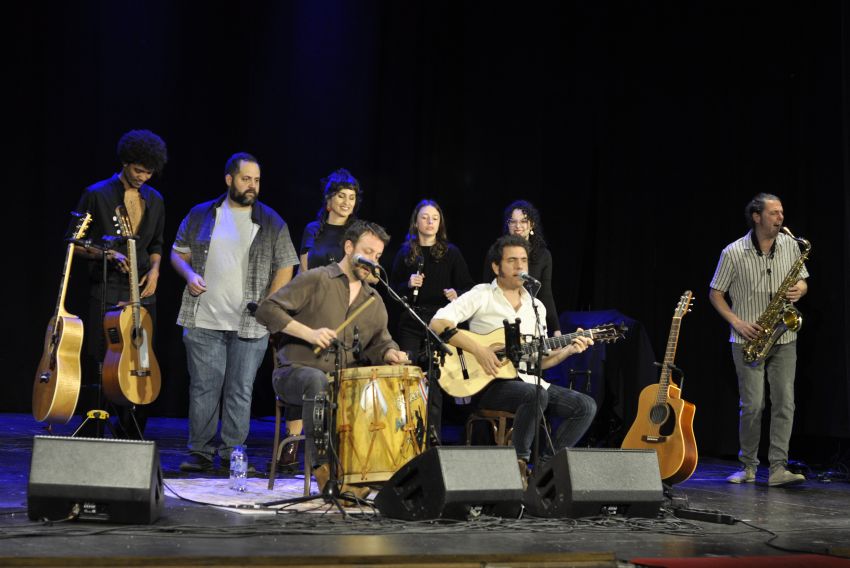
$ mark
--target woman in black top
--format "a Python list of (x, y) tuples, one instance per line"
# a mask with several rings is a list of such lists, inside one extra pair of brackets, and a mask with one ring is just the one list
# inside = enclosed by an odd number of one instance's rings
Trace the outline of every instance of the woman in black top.
[[(428, 323), (439, 308), (454, 300), (474, 285), (464, 258), (457, 247), (448, 242), (446, 224), (441, 208), (435, 201), (426, 199), (417, 204), (411, 217), (407, 239), (394, 258), (390, 283), (399, 294), (405, 296), (422, 320)], [(426, 332), (405, 310), (399, 318), (398, 331), (394, 336), (401, 349), (411, 354), (411, 361), (421, 361), (423, 368), (427, 369), (427, 358), (431, 355), (423, 351)], [(429, 430), (440, 437), (442, 402), (440, 390), (435, 377), (429, 377)]]
[(346, 229), (355, 219), (362, 197), (359, 182), (346, 169), (339, 169), (321, 181), (323, 192), (323, 206), (317, 214), (317, 220), (308, 224), (303, 233), (300, 252), (300, 270), (302, 271), (338, 262), (344, 255), (341, 239)]
[[(528, 273), (542, 284), (536, 296), (546, 308), (546, 326), (549, 333), (553, 335), (561, 335), (559, 320), (559, 314), (556, 308), (552, 290), (552, 282), (553, 260), (543, 235), (543, 229), (539, 211), (530, 202), (523, 200), (516, 200), (505, 209), (504, 216), (504, 234), (511, 234), (520, 236), (528, 240), (531, 246)], [(485, 266), (485, 281), (491, 281), (494, 276), (490, 267)]]
[[(349, 225), (355, 220), (362, 196), (359, 182), (347, 169), (339, 169), (320, 181), (323, 193), (323, 205), (317, 215), (317, 220), (308, 224), (303, 232), (300, 253), (300, 272), (341, 261), (344, 255), (341, 239)], [(300, 408), (288, 407), (285, 414), (287, 436), (300, 434), (303, 427)], [(297, 458), (298, 442), (285, 445), (278, 464), (282, 471), (297, 467)]]

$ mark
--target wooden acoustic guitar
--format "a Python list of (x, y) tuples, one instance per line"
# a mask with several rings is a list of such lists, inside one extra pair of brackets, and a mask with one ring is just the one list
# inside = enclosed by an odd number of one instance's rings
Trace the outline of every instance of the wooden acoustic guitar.
[(695, 405), (682, 399), (680, 388), (671, 380), (671, 371), (676, 351), (682, 317), (688, 312), (693, 299), (692, 291), (687, 291), (681, 296), (674, 312), (659, 383), (645, 387), (640, 394), (636, 419), (621, 445), (625, 449), (652, 449), (657, 452), (662, 480), (671, 484), (679, 483), (688, 479), (696, 469), (698, 458), (697, 448), (693, 428)]
[(67, 247), (58, 296), (54, 313), (47, 326), (43, 351), (35, 376), (32, 414), (37, 421), (55, 424), (66, 424), (73, 415), (79, 397), (81, 382), (81, 370), (80, 357), (84, 331), (83, 323), (80, 318), (67, 312), (64, 305), (74, 252), (74, 242), (83, 238), (92, 220), (91, 214), (87, 212), (79, 218)]
[[(455, 397), (467, 397), (476, 394), (495, 379), (515, 379), (517, 375), (516, 367), (507, 359), (496, 376), (488, 375), (482, 368), (475, 357), (449, 344), (450, 355), (446, 356), (440, 368), (439, 384), (444, 391)], [(545, 350), (554, 349), (567, 346), (578, 336), (590, 337), (596, 343), (612, 342), (624, 337), (625, 327), (606, 324), (600, 327), (544, 339)], [(457, 333), (465, 335), (481, 345), (496, 349), (496, 355), (504, 360), (505, 331), (503, 327), (484, 335), (460, 329)], [(529, 356), (531, 347), (527, 342), (522, 344), (523, 356)]]
[(129, 274), (130, 303), (110, 310), (105, 314), (103, 327), (107, 349), (103, 367), (103, 392), (109, 400), (119, 405), (145, 405), (157, 400), (161, 387), (160, 369), (152, 347), (153, 327), (151, 315), (141, 304), (140, 297), (136, 243), (130, 221), (123, 206), (119, 206), (115, 211), (121, 234), (126, 237)]

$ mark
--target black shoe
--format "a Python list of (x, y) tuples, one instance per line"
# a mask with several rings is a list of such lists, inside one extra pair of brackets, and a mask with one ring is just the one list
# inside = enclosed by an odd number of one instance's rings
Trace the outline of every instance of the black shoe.
[(297, 440), (286, 444), (283, 449), (279, 460), (278, 461), (278, 472), (290, 472), (299, 470), (298, 451), (299, 444)]
[(187, 459), (180, 464), (179, 469), (185, 472), (205, 472), (213, 470), (213, 462), (201, 454), (195, 453), (190, 453)]

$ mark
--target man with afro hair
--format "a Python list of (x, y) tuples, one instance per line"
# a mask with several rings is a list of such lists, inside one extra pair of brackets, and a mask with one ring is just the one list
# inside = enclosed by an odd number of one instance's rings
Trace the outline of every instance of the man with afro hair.
[[(79, 212), (91, 212), (93, 219), (88, 234), (93, 243), (103, 248), (108, 262), (104, 280), (101, 248), (75, 246), (75, 256), (88, 260), (90, 276), (88, 316), (86, 320), (87, 368), (85, 382), (90, 390), (100, 383), (97, 374), (98, 364), (103, 361), (106, 351), (103, 334), (102, 298), (107, 309), (130, 301), (129, 270), (126, 241), (114, 238), (121, 236), (116, 219), (122, 207), (129, 219), (135, 240), (141, 302), (150, 314), (155, 326), (156, 317), (155, 296), (160, 271), (165, 213), (162, 195), (147, 183), (154, 174), (161, 172), (167, 161), (166, 145), (159, 136), (148, 130), (131, 130), (120, 138), (116, 150), (122, 169), (110, 177), (86, 188), (77, 206)], [(131, 438), (141, 438), (144, 428), (144, 412), (140, 410), (133, 416), (125, 406), (119, 409), (119, 433)], [(83, 404), (95, 405), (94, 396), (84, 396)]]

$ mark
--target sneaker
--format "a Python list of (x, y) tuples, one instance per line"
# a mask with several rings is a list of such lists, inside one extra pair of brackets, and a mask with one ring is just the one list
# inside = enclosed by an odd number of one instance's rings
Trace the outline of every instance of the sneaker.
[(784, 467), (779, 467), (770, 472), (768, 483), (769, 486), (788, 486), (803, 483), (806, 479), (804, 475), (796, 473), (793, 473)]
[(732, 474), (726, 478), (727, 482), (739, 484), (744, 483), (754, 483), (756, 476), (756, 468), (753, 466), (747, 466), (742, 469)]
[(529, 472), (528, 468), (527, 461), (523, 459), (518, 459), (518, 466), (521, 480), (524, 492), (528, 486), (528, 480)]
[(205, 472), (213, 470), (213, 461), (201, 454), (195, 453), (190, 453), (186, 460), (181, 463), (179, 467), (180, 470), (186, 472)]

